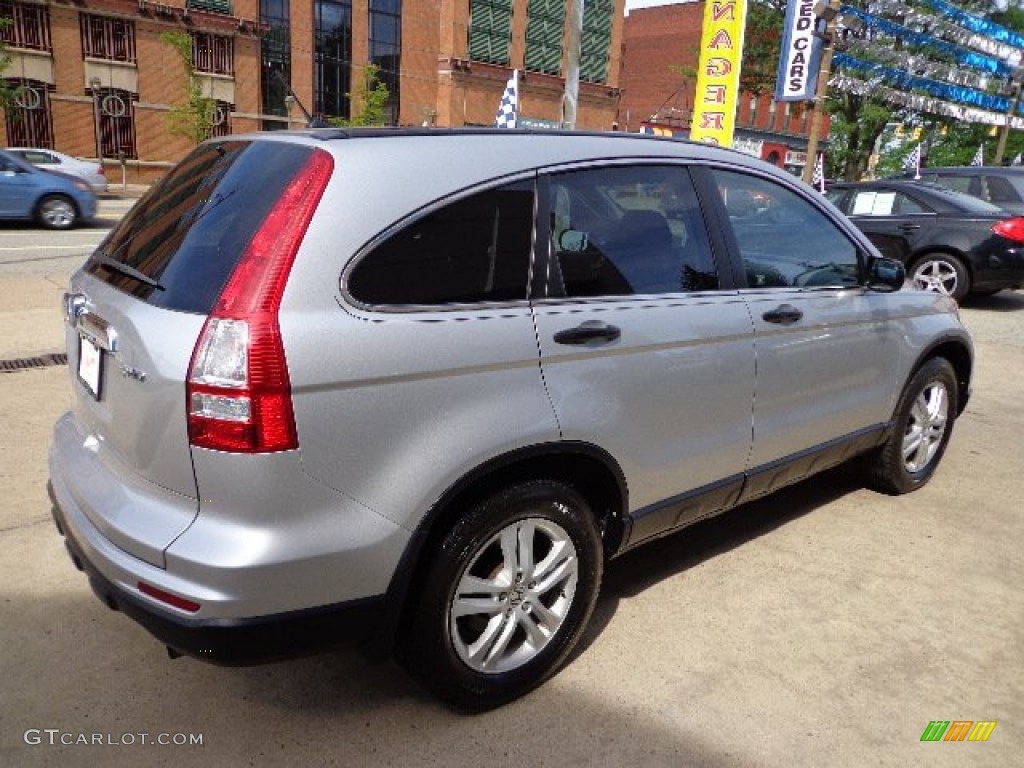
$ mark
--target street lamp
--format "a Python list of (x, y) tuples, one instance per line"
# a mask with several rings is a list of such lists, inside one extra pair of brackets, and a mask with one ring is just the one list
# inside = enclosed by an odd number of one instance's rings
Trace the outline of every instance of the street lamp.
[(100, 90), (102, 83), (98, 77), (92, 77), (89, 81), (92, 93), (95, 138), (96, 140), (96, 152), (99, 163), (102, 169), (103, 161), (101, 131), (100, 108)]

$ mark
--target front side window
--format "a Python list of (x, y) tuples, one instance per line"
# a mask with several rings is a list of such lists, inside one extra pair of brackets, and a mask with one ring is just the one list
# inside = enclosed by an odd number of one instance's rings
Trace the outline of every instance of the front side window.
[(550, 222), (554, 259), (566, 297), (576, 297), (674, 293), (717, 289), (718, 281), (701, 211), (688, 173), (682, 168), (667, 166), (624, 166), (556, 174), (550, 177)]
[(857, 249), (852, 241), (819, 209), (793, 191), (773, 181), (736, 172), (716, 170), (712, 173), (730, 223), (746, 274), (748, 286), (752, 288), (856, 286), (860, 281), (860, 269)]
[(348, 292), (358, 302), (373, 305), (436, 305), (521, 301), (526, 300), (533, 233), (534, 184), (524, 182), (478, 193), (446, 205), (413, 221), (374, 248), (357, 263), (347, 281)]

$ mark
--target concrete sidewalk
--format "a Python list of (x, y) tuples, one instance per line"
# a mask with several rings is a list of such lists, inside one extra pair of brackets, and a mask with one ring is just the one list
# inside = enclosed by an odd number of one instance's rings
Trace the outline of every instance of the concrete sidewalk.
[(0, 271), (0, 294), (5, 298), (0, 304), (0, 326), (6, 330), (0, 337), (0, 361), (5, 361), (38, 356), (44, 354), (64, 351), (65, 344), (62, 303), (62, 298), (67, 286), (70, 273), (63, 271), (35, 275), (29, 274), (6, 274)]

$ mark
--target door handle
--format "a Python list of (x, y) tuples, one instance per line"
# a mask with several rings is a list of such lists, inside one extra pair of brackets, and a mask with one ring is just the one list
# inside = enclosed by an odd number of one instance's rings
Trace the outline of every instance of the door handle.
[(789, 304), (783, 304), (773, 310), (765, 312), (761, 317), (767, 322), (785, 325), (796, 323), (803, 317), (803, 313), (795, 307)]
[(900, 224), (899, 229), (905, 232), (910, 232), (918, 230), (922, 227), (918, 224)]
[(570, 345), (581, 345), (593, 341), (615, 341), (621, 337), (621, 330), (616, 326), (599, 321), (587, 321), (576, 327), (556, 332), (553, 338), (556, 343)]

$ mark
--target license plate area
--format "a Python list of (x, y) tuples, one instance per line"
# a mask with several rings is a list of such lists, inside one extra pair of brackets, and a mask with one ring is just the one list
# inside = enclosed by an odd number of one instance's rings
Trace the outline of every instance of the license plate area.
[(103, 357), (102, 350), (92, 340), (79, 334), (79, 350), (77, 376), (93, 399), (99, 400), (101, 392), (100, 387), (102, 377)]

